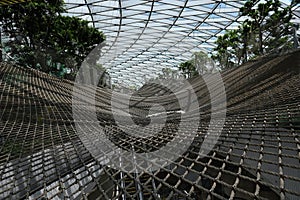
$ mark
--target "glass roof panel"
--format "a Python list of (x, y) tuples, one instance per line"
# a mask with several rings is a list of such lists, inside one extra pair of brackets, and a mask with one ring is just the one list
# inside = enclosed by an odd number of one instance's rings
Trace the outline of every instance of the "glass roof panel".
[[(210, 52), (215, 45), (214, 43), (218, 35), (223, 34), (225, 29), (236, 29), (240, 23), (244, 21), (246, 17), (240, 17), (239, 8), (243, 6), (246, 0), (162, 0), (160, 1), (154, 0), (65, 0), (66, 4), (67, 14), (91, 21), (93, 26), (103, 31), (106, 36), (106, 45), (103, 47), (100, 62), (110, 73), (113, 83), (125, 83), (129, 86), (141, 86), (146, 75), (154, 76), (160, 74), (163, 67), (167, 67), (176, 68), (178, 64), (186, 59), (189, 59), (193, 52), (201, 49)], [(294, 17), (293, 22), (300, 23), (300, 8), (298, 5), (293, 8), (294, 12)], [(291, 0), (281, 0), (284, 6), (290, 5)], [(125, 76), (127, 80), (123, 80)]]

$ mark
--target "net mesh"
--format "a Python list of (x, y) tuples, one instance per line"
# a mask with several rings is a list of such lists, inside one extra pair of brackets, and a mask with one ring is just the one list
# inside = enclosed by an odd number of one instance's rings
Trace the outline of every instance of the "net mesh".
[(0, 2), (0, 6), (3, 5), (8, 5), (13, 4), (26, 2), (28, 0), (1, 0)]
[[(300, 119), (300, 72), (299, 50), (285, 55), (264, 57), (248, 63), (240, 67), (222, 73), (227, 95), (227, 112), (226, 121), (218, 141), (207, 156), (200, 156), (200, 147), (207, 133), (211, 112), (211, 104), (207, 85), (200, 76), (189, 80), (196, 92), (201, 109), (201, 118), (196, 137), (187, 151), (170, 164), (155, 171), (140, 168), (139, 173), (123, 171), (111, 168), (92, 156), (83, 144), (77, 132), (72, 113), (72, 94), (74, 83), (63, 79), (58, 79), (38, 71), (4, 63), (0, 67), (1, 116), (0, 127), (0, 199), (130, 199), (298, 199), (300, 195), (299, 189), (300, 177), (299, 172), (300, 146), (299, 141)], [(154, 151), (170, 141), (176, 133), (180, 114), (176, 113), (170, 114), (165, 124), (155, 123), (142, 133), (150, 135), (154, 126), (161, 126), (163, 131), (159, 134), (142, 139), (126, 135), (113, 120), (111, 109), (111, 89), (99, 88), (83, 88), (82, 95), (88, 95), (91, 89), (96, 89), (96, 99), (97, 121), (91, 121), (89, 117), (77, 122), (79, 126), (88, 128), (92, 131), (99, 123), (111, 141), (123, 149), (128, 150), (134, 147), (136, 153)], [(156, 84), (147, 84), (135, 93), (131, 100), (131, 114), (137, 124), (148, 123), (145, 114), (150, 105), (158, 101), (167, 107), (176, 110), (177, 102), (172, 92)], [(189, 137), (190, 126), (185, 126), (185, 134), (179, 137)], [(132, 125), (125, 125), (126, 130), (136, 131)], [(81, 110), (83, 115), (89, 108)]]

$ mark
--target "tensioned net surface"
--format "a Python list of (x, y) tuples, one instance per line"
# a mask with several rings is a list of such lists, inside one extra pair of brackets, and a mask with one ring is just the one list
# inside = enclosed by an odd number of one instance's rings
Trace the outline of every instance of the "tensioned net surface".
[[(159, 134), (141, 138), (124, 134), (113, 119), (111, 109), (111, 90), (89, 86), (80, 88), (79, 95), (89, 95), (92, 90), (96, 90), (96, 108), (97, 120), (93, 121), (89, 116), (74, 120), (72, 110), (72, 94), (74, 83), (56, 78), (34, 70), (2, 63), (0, 69), (0, 99), (1, 103), (0, 140), (0, 199), (162, 199), (299, 199), (300, 169), (299, 163), (300, 155), (299, 133), (300, 129), (300, 71), (299, 50), (285, 55), (264, 57), (235, 69), (222, 73), (227, 95), (227, 117), (221, 134), (216, 144), (209, 154), (201, 156), (200, 148), (207, 134), (208, 126), (210, 119), (211, 101), (209, 97), (208, 86), (217, 89), (214, 82), (205, 83), (201, 77), (195, 77), (189, 81), (196, 92), (201, 111), (201, 118), (196, 136), (188, 149), (175, 160), (166, 166), (153, 171), (140, 167), (138, 172), (122, 170), (105, 165), (106, 158), (95, 158), (87, 149), (79, 135), (78, 128), (87, 128), (93, 132), (100, 126), (108, 138), (121, 149), (131, 151), (136, 155), (143, 152), (154, 151), (177, 137), (182, 138), (190, 136), (190, 126), (185, 126), (183, 135), (177, 135), (178, 113), (169, 114), (165, 123), (158, 121), (150, 124), (143, 134), (149, 134), (158, 126), (163, 126)], [(175, 111), (178, 99), (173, 95), (185, 90), (185, 88), (177, 88), (173, 93), (156, 84), (147, 84), (131, 97), (131, 113), (137, 124), (143, 125), (147, 119), (144, 114), (150, 107), (158, 102), (168, 110), (170, 104)], [(127, 130), (135, 132), (134, 126), (124, 124)], [(84, 115), (91, 108), (87, 106), (79, 111)], [(180, 143), (169, 151), (176, 153)], [(124, 94), (118, 94), (118, 100), (124, 98)], [(135, 160), (134, 155), (124, 159)], [(160, 118), (159, 114), (153, 118)]]
[[(227, 105), (226, 119), (221, 133), (214, 147), (206, 156), (200, 150), (205, 138), (216, 133), (209, 131), (212, 114), (212, 101), (209, 90), (219, 91), (219, 79), (210, 81), (210, 74), (188, 80), (195, 92), (200, 112), (186, 110), (188, 116), (200, 115), (199, 121), (181, 118), (183, 108), (179, 106), (177, 97), (190, 92), (185, 86), (170, 81), (168, 88), (155, 83), (143, 85), (145, 79), (167, 67), (173, 68), (190, 57), (192, 52), (202, 50), (210, 51), (213, 47), (217, 35), (223, 33), (225, 29), (235, 29), (243, 19), (239, 16), (238, 11), (245, 1), (190, 1), (178, 1), (174, 0), (150, 1), (66, 0), (67, 14), (90, 20), (92, 25), (104, 31), (107, 37), (107, 44), (102, 50), (101, 61), (108, 70), (115, 84), (133, 85), (142, 86), (130, 99), (130, 113), (135, 123), (144, 128), (139, 130), (133, 124), (117, 124), (112, 111), (112, 104), (117, 100), (121, 105), (127, 95), (113, 92), (109, 89), (87, 85), (74, 91), (74, 83), (53, 77), (31, 69), (4, 63), (0, 67), (0, 199), (163, 199), (300, 199), (300, 170), (300, 144), (299, 140), (300, 122), (300, 52), (296, 51), (285, 55), (273, 55), (250, 62), (240, 67), (221, 73), (225, 85)], [(115, 168), (107, 164), (115, 149), (106, 149), (106, 157), (96, 157), (87, 147), (80, 131), (88, 129), (90, 133), (97, 133), (101, 129), (104, 136), (120, 149), (134, 153), (122, 158), (135, 164), (137, 155), (147, 152), (153, 152), (165, 146), (176, 138), (183, 140), (192, 136), (192, 127), (199, 123), (193, 143), (183, 153), (177, 154), (183, 143), (169, 148), (177, 158), (159, 169), (152, 170), (149, 163), (137, 166), (138, 170), (130, 170)], [(74, 96), (91, 96), (95, 90), (95, 102), (85, 102), (79, 111), (79, 117), (75, 118), (72, 103)], [(293, 22), (299, 23), (299, 4), (293, 8), (294, 17)], [(168, 114), (165, 122), (158, 111), (162, 109), (157, 104), (163, 105)], [(191, 124), (183, 127), (183, 134), (178, 134), (178, 125), (183, 120)], [(152, 118), (155, 123), (149, 123), (149, 110), (154, 107)], [(217, 115), (211, 127), (215, 128), (220, 120)], [(95, 107), (96, 119), (88, 114)], [(116, 114), (121, 118), (125, 115), (120, 108)], [(281, 1), (284, 8), (291, 1)], [(157, 134), (151, 134), (157, 129), (161, 131)], [(5, 4), (18, 1), (3, 1)]]

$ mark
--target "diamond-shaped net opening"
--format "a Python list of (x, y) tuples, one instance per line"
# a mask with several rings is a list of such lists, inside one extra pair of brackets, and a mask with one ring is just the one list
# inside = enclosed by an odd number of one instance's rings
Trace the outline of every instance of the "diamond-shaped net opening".
[[(206, 199), (299, 199), (299, 165), (300, 97), (299, 50), (285, 55), (264, 57), (234, 69), (222, 73), (227, 95), (227, 107), (226, 120), (218, 141), (207, 155), (202, 155), (200, 149), (208, 133), (209, 123), (218, 123), (218, 117), (211, 122), (212, 104), (209, 94), (208, 87), (218, 87), (214, 82), (207, 83), (199, 76), (189, 80), (196, 94), (200, 109), (201, 117), (196, 136), (187, 150), (170, 163), (155, 170), (148, 169), (155, 166), (148, 163), (137, 165), (138, 171), (115, 168), (106, 164), (111, 152), (107, 150), (107, 157), (94, 157), (85, 145), (78, 132), (79, 128), (95, 133), (100, 125), (107, 138), (119, 148), (137, 155), (147, 152), (154, 152), (167, 144), (176, 137), (181, 138), (190, 137), (192, 122), (183, 128), (185, 134), (178, 135), (178, 125), (182, 119), (180, 112), (169, 112), (165, 122), (150, 123), (147, 114), (151, 105), (158, 102), (165, 106), (165, 110), (178, 110), (178, 100), (175, 94), (186, 89), (177, 87), (178, 90), (171, 91), (157, 84), (147, 84), (130, 97), (130, 111), (135, 123), (145, 127), (144, 132), (139, 133), (134, 125), (124, 123), (122, 129), (115, 121), (111, 107), (112, 90), (99, 87), (82, 87), (81, 95), (88, 95), (94, 89), (96, 102), (95, 106), (97, 119), (93, 121), (89, 115), (81, 119), (74, 119), (72, 111), (73, 82), (61, 79), (30, 69), (3, 63), (0, 68), (1, 107), (0, 140), (1, 144), (0, 155), (0, 199), (83, 199)], [(175, 154), (182, 147), (180, 143), (168, 149)], [(135, 155), (128, 155), (121, 158), (130, 162), (135, 162)], [(162, 131), (152, 136), (152, 131), (160, 126)], [(80, 110), (81, 114), (89, 113), (90, 106)], [(119, 94), (118, 98), (122, 103), (123, 94)], [(153, 117), (160, 119), (159, 114)], [(138, 134), (143, 134), (140, 138)]]

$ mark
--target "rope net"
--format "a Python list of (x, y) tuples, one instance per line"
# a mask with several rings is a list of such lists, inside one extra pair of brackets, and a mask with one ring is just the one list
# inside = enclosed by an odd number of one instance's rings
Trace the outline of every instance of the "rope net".
[[(81, 120), (74, 120), (72, 112), (72, 95), (74, 83), (66, 80), (56, 78), (35, 70), (2, 63), (0, 69), (1, 112), (0, 131), (0, 199), (150, 199), (298, 199), (300, 195), (299, 189), (300, 179), (299, 169), (300, 149), (299, 139), (300, 123), (300, 71), (299, 50), (288, 54), (264, 57), (222, 73), (222, 77), (225, 84), (227, 100), (226, 120), (221, 134), (214, 148), (206, 156), (201, 156), (200, 147), (206, 137), (211, 117), (211, 103), (207, 84), (201, 76), (189, 80), (197, 95), (201, 113), (201, 118), (196, 136), (188, 149), (170, 164), (154, 171), (139, 166), (139, 172), (120, 170), (105, 165), (105, 159), (97, 159), (87, 150), (78, 134), (75, 123), (92, 131), (100, 125), (109, 139), (120, 148), (130, 151), (133, 147), (136, 154), (157, 150), (172, 140), (176, 135), (181, 113), (169, 113), (165, 123), (155, 123), (144, 129), (143, 137), (126, 135), (115, 122), (111, 110), (111, 97), (112, 93), (111, 89), (86, 87), (82, 89), (82, 95), (89, 95), (92, 89), (96, 90), (96, 108), (97, 122), (87, 117)], [(136, 124), (148, 124), (146, 116), (152, 104), (158, 102), (168, 110), (178, 110), (178, 103), (173, 93), (156, 84), (148, 84), (132, 95), (130, 103), (130, 112)], [(137, 132), (133, 125), (124, 123), (124, 128), (131, 132)], [(190, 126), (185, 126), (185, 134), (176, 137), (189, 137)], [(161, 127), (162, 132), (149, 136), (155, 127)], [(81, 109), (83, 116), (91, 108)], [(184, 88), (176, 87), (175, 91), (181, 92)], [(120, 93), (119, 100), (123, 97)]]
[(13, 4), (26, 2), (28, 0), (1, 0), (0, 3), (0, 5), (9, 5)]

